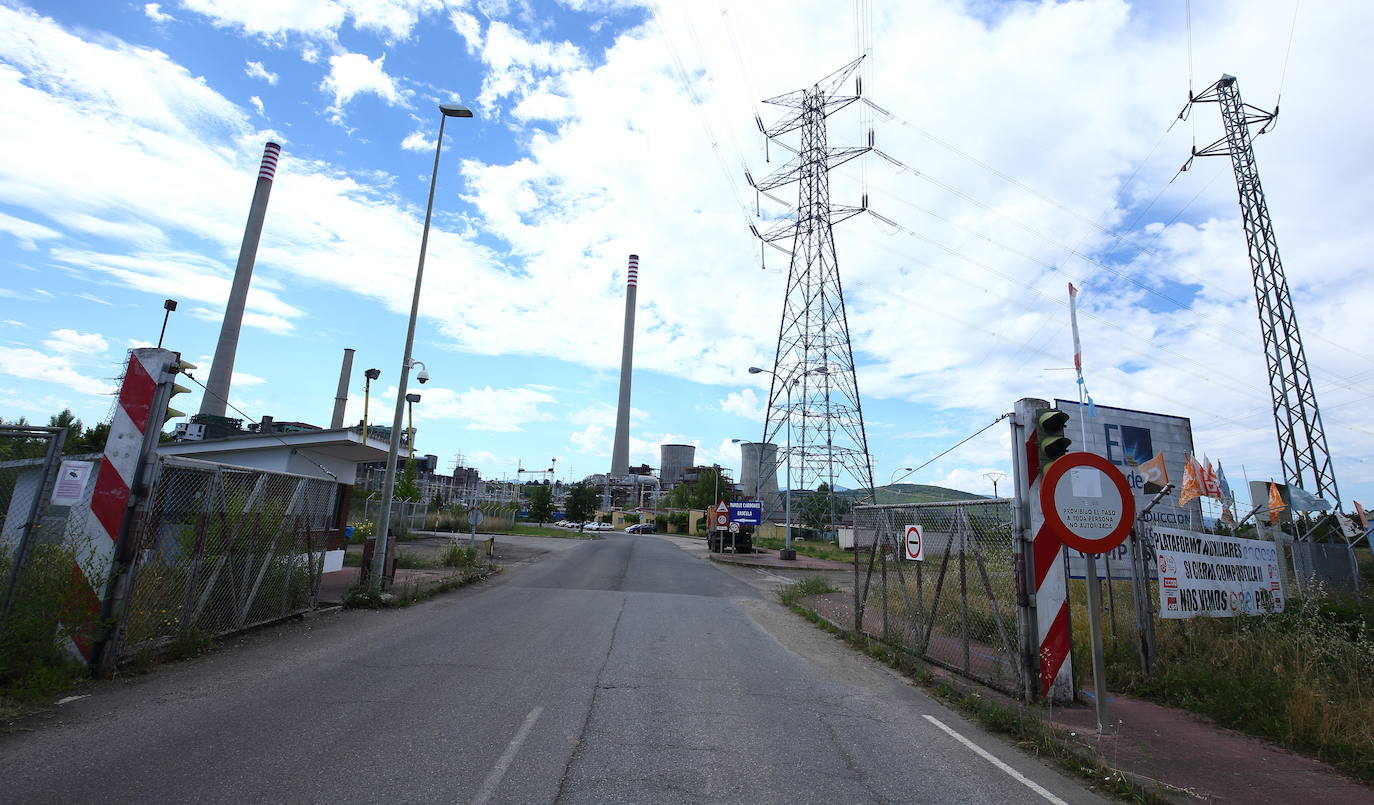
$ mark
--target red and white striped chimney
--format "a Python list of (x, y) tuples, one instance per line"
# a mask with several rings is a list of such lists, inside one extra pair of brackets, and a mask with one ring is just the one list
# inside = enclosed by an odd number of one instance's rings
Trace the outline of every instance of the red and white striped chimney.
[(611, 475), (617, 479), (628, 474), (629, 417), (633, 355), (634, 326), (639, 257), (635, 254), (630, 254), (628, 260), (624, 329), (617, 420), (612, 454)]

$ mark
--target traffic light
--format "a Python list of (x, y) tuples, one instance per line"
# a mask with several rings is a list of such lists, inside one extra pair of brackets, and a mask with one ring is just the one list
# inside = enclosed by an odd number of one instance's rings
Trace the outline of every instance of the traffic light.
[[(171, 394), (168, 397), (169, 404), (163, 419), (163, 424), (175, 418), (185, 416), (185, 413), (170, 406), (171, 399), (179, 394), (189, 393), (192, 390), (174, 382), (173, 381)], [(198, 367), (186, 361), (180, 360), (178, 355), (178, 359), (175, 365), (176, 372), (181, 373), (185, 373)]]
[(1053, 461), (1069, 451), (1071, 441), (1065, 434), (1065, 427), (1069, 418), (1066, 412), (1059, 410), (1046, 408), (1038, 411), (1035, 418), (1038, 450), (1039, 471), (1043, 473)]

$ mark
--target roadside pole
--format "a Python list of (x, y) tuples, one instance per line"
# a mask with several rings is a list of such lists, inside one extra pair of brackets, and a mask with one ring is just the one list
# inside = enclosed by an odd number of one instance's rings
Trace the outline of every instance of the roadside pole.
[(1040, 493), (1045, 528), (1059, 535), (1065, 546), (1082, 552), (1085, 557), (1088, 612), (1094, 682), (1095, 710), (1098, 734), (1109, 734), (1113, 732), (1108, 716), (1104, 653), (1101, 620), (1103, 613), (1100, 588), (1097, 584), (1097, 555), (1106, 553), (1120, 546), (1130, 532), (1135, 519), (1134, 495), (1121, 471), (1105, 458), (1092, 453), (1076, 452), (1060, 457), (1046, 470)]

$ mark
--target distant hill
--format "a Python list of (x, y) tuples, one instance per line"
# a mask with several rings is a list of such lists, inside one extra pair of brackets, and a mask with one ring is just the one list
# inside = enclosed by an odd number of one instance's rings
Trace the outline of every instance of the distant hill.
[[(933, 485), (899, 483), (876, 488), (877, 502), (881, 504), (937, 502), (959, 500), (984, 499), (985, 496)], [(854, 490), (837, 491), (837, 496), (857, 498), (866, 496), (866, 491)]]

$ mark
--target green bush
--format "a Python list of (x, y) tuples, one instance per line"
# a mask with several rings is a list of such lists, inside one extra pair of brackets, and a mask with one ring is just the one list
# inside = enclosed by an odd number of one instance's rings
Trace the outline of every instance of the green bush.
[(635, 513), (623, 513), (623, 522), (627, 525), (638, 524), (641, 520), (640, 514)]
[[(84, 608), (83, 591), (73, 577), (72, 569), (77, 558), (71, 547), (39, 541), (31, 550), (25, 571), (15, 592), (15, 604), (0, 632), (0, 698), (30, 699), (42, 697), (67, 688), (84, 674), (85, 667), (68, 653), (64, 646), (69, 638), (90, 641), (94, 636), (94, 624), (81, 624), (81, 618), (61, 618), (62, 613), (81, 613)], [(8, 582), (13, 557), (0, 554), (0, 585)]]
[(669, 524), (669, 518), (666, 516), (661, 514), (654, 517), (655, 531), (658, 533), (667, 533)]

